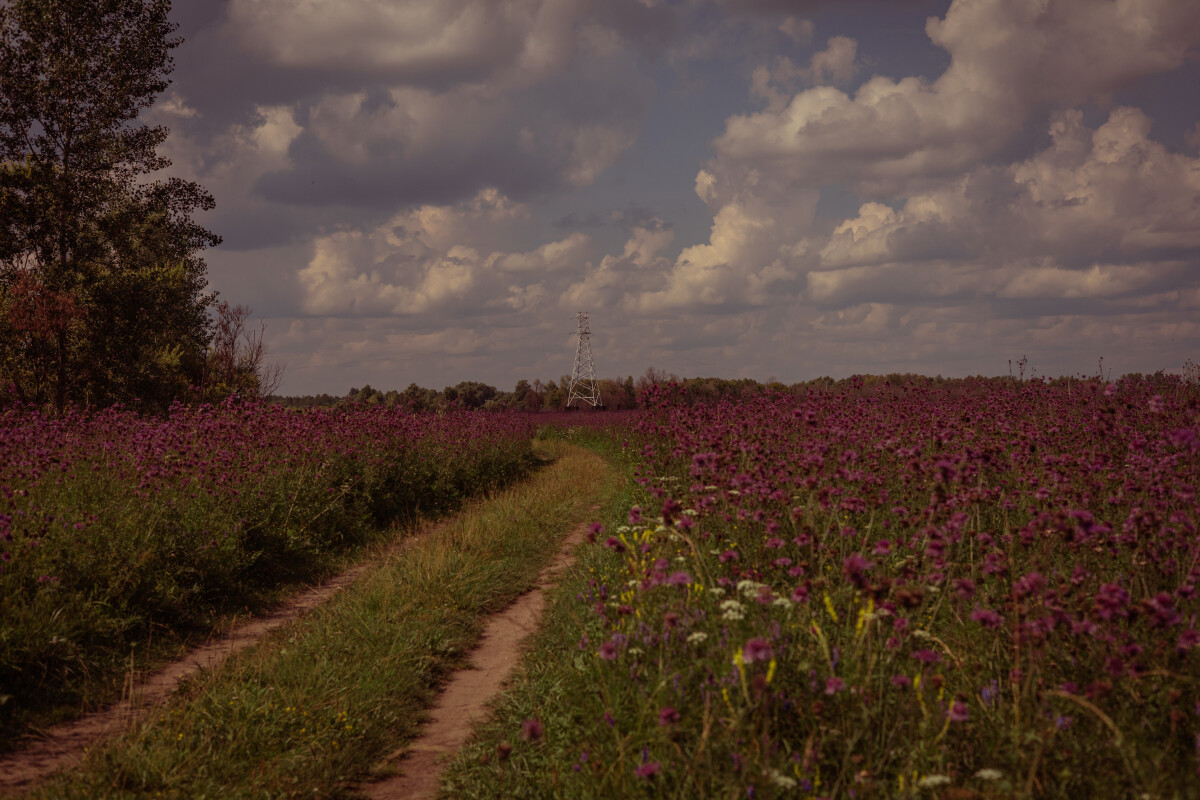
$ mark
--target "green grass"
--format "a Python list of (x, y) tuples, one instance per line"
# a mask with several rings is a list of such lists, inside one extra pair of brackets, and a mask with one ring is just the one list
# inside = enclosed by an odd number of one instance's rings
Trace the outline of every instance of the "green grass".
[(297, 587), (325, 578), (376, 542), (421, 517), (452, 512), (469, 498), (525, 477), (535, 464), (530, 449), (531, 424), (516, 415), (414, 415), (366, 406), (327, 412), (298, 412), (229, 403), (219, 408), (180, 408), (163, 420), (116, 409), (50, 418), (27, 412), (0, 415), (0, 754), (16, 748), (24, 735), (119, 700), (132, 656), (141, 670), (165, 662), (246, 614), (260, 611)]
[(186, 686), (168, 706), (124, 734), (91, 751), (81, 768), (59, 776), (30, 795), (35, 798), (266, 798), (351, 796), (351, 782), (369, 774), (389, 752), (414, 735), (425, 707), (448, 672), (461, 664), (489, 616), (530, 587), (569, 529), (595, 516), (593, 503), (612, 503), (623, 478), (596, 454), (559, 440), (538, 445), (555, 460), (528, 480), (476, 503), (411, 547), (379, 558), (359, 581), (325, 605)]
[[(665, 787), (635, 780), (633, 774), (645, 745), (672, 747), (669, 731), (663, 731), (649, 717), (636, 725), (630, 717), (642, 713), (642, 704), (620, 709), (608, 703), (619, 695), (607, 693), (594, 662), (595, 641), (581, 650), (580, 636), (587, 626), (577, 594), (590, 592), (589, 582), (610, 570), (611, 557), (606, 549), (593, 545), (579, 548), (575, 563), (549, 594), (541, 628), (533, 637), (506, 690), (493, 704), (493, 714), (477, 728), (474, 738), (454, 758), (443, 777), (440, 798), (596, 798), (658, 796)], [(626, 480), (620, 492), (612, 494), (596, 517), (613, 529), (634, 502), (633, 482)], [(588, 437), (588, 445), (606, 453), (619, 466), (624, 460), (619, 445), (609, 436)], [(607, 750), (617, 756), (604, 761), (587, 742), (598, 730), (608, 732)], [(539, 741), (526, 741), (522, 735), (524, 721), (537, 718), (545, 733)], [(702, 797), (697, 782), (672, 786), (668, 796)], [(603, 717), (606, 710), (624, 717), (620, 728), (608, 726)]]

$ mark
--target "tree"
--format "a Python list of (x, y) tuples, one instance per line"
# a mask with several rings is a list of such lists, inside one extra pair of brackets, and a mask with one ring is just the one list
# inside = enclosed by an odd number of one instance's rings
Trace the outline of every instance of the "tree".
[[(217, 305), (217, 315), (214, 334), (204, 359), (200, 389), (203, 400), (215, 401), (235, 393), (242, 397), (262, 400), (273, 395), (282, 381), (283, 365), (268, 363), (264, 340), (265, 324), (261, 322), (257, 330), (249, 325), (251, 309), (240, 305), (232, 306), (223, 301)], [(378, 402), (373, 389), (366, 385), (357, 399), (367, 402)]]
[[(196, 252), (221, 240), (191, 220), (194, 210), (213, 208), (213, 198), (196, 183), (175, 179), (150, 183), (141, 178), (171, 164), (155, 152), (170, 133), (164, 126), (136, 125), (137, 117), (169, 83), (173, 63), (168, 52), (181, 43), (168, 19), (170, 0), (13, 0), (0, 4), (0, 366), (0, 380), (27, 402), (53, 403), (60, 411), (68, 400), (100, 403), (137, 398), (160, 405), (181, 394), (202, 370), (211, 333), (208, 311), (216, 296), (204, 292), (206, 265)], [(37, 313), (26, 312), (32, 301)]]
[(470, 381), (463, 381), (453, 387), (446, 387), (444, 394), (448, 400), (456, 400), (459, 404), (468, 409), (479, 409), (497, 395), (497, 388), (480, 382)]

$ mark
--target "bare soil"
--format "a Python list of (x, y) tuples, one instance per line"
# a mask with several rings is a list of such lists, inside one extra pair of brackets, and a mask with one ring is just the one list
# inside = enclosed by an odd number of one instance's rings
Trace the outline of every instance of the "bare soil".
[[(370, 800), (415, 800), (435, 797), (443, 768), (466, 741), (474, 724), (486, 715), (489, 701), (497, 695), (517, 662), (523, 640), (538, 627), (545, 604), (545, 592), (572, 562), (571, 549), (583, 540), (587, 525), (579, 526), (564, 538), (554, 562), (539, 574), (537, 585), (487, 622), (479, 646), (472, 652), (468, 667), (453, 673), (429, 712), (429, 719), (416, 739), (389, 755), (383, 766), (397, 765), (401, 772), (382, 781), (358, 786)], [(55, 727), (37, 736), (26, 746), (0, 758), (0, 795), (10, 796), (23, 793), (60, 770), (76, 766), (99, 741), (121, 732), (165, 701), (187, 679), (203, 670), (213, 669), (230, 656), (259, 642), (264, 636), (306, 614), (355, 581), (374, 562), (363, 562), (283, 603), (269, 614), (254, 618), (153, 673), (131, 688), (124, 700), (108, 708)], [(433, 527), (403, 539), (391, 549), (398, 551), (408, 548), (432, 531)]]
[[(0, 758), (0, 795), (15, 795), (31, 789), (39, 782), (59, 771), (78, 764), (88, 750), (101, 740), (120, 732), (162, 703), (187, 679), (201, 671), (214, 668), (230, 656), (255, 644), (272, 631), (306, 614), (355, 581), (373, 563), (367, 560), (318, 585), (295, 596), (265, 615), (251, 619), (212, 641), (190, 651), (183, 657), (158, 670), (134, 685), (122, 701), (104, 710), (87, 714), (73, 721), (59, 725), (37, 736), (26, 746)], [(397, 551), (406, 549), (433, 530), (434, 526), (428, 526), (417, 533), (403, 538), (389, 549)]]
[(429, 718), (416, 739), (387, 757), (384, 766), (396, 765), (402, 772), (385, 780), (357, 787), (370, 800), (430, 800), (436, 796), (442, 772), (460, 747), (467, 741), (475, 724), (487, 715), (489, 701), (498, 694), (518, 661), (524, 639), (538, 627), (545, 604), (545, 592), (573, 562), (572, 549), (584, 539), (587, 525), (580, 525), (563, 540), (555, 560), (540, 574), (535, 588), (521, 596), (505, 610), (490, 618), (477, 648), (472, 652), (468, 667), (453, 673), (429, 712)]

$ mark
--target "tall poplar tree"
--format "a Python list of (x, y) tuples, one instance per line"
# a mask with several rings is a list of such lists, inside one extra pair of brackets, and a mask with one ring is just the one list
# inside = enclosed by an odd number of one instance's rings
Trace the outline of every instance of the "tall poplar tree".
[(208, 311), (216, 296), (206, 293), (206, 265), (198, 252), (221, 239), (192, 220), (193, 212), (213, 208), (213, 198), (197, 183), (175, 179), (154, 182), (144, 177), (171, 164), (156, 151), (170, 133), (166, 127), (138, 124), (137, 118), (169, 84), (173, 63), (169, 52), (183, 41), (172, 35), (177, 26), (169, 21), (170, 0), (12, 0), (0, 5), (0, 392), (14, 393), (19, 400), (62, 408), (69, 402), (104, 404), (120, 400), (165, 405), (198, 380), (211, 333)]

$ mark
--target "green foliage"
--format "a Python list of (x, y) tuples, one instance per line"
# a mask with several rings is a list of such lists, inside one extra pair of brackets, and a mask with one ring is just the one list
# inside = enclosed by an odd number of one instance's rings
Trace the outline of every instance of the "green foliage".
[[(455, 510), (469, 498), (523, 478), (535, 465), (526, 430), (518, 424), (505, 433), (505, 420), (466, 416), (422, 420), (426, 433), (417, 437), (408, 415), (376, 411), (268, 414), (232, 404), (216, 410), (184, 409), (162, 424), (109, 409), (106, 419), (124, 418), (130, 427), (99, 429), (78, 424), (63, 435), (7, 429), (1, 433), (50, 447), (36, 469), (17, 464), (10, 451), (0, 474), (0, 624), (0, 694), (13, 698), (0, 705), (0, 751), (7, 749), (29, 724), (112, 698), (134, 643), (141, 658), (148, 643), (176, 643), (209, 629), (220, 615), (258, 607), (275, 597), (281, 585), (316, 578), (336, 564), (344, 553), (378, 538), (387, 526)], [(388, 427), (364, 431), (369, 419)]]
[(170, 165), (155, 152), (170, 132), (164, 127), (137, 125), (135, 119), (167, 85), (172, 62), (168, 52), (180, 43), (168, 18), (169, 0), (17, 0), (0, 7), (0, 381), (7, 396), (38, 405), (53, 404), (60, 412), (67, 402), (98, 404), (136, 400), (158, 408), (181, 396), (200, 376), (209, 336), (208, 309), (215, 297), (205, 292), (206, 265), (196, 252), (221, 240), (191, 220), (193, 211), (213, 208), (213, 198), (197, 184), (176, 179), (146, 183), (141, 177)]
[(83, 766), (30, 793), (35, 798), (167, 797), (274, 798), (345, 797), (347, 783), (367, 776), (399, 743), (415, 735), (424, 707), (449, 669), (462, 666), (464, 656), (478, 639), (484, 618), (507, 605), (527, 588), (559, 547), (564, 533), (587, 518), (590, 503), (615, 490), (612, 472), (595, 455), (570, 446), (546, 447), (554, 462), (523, 483), (491, 496), (416, 541), (399, 556), (377, 559), (364, 575), (317, 610), (192, 683), (161, 712), (91, 753)]

